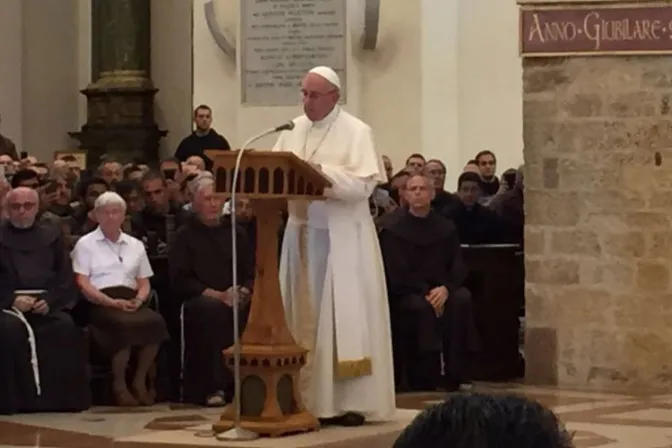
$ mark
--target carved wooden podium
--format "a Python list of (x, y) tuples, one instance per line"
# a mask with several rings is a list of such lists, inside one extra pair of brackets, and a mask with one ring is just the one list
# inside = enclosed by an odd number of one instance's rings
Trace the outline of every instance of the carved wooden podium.
[[(299, 388), (299, 374), (306, 361), (307, 351), (296, 343), (286, 323), (278, 273), (278, 230), (281, 223), (281, 214), (288, 200), (319, 200), (330, 183), (324, 176), (291, 152), (249, 151), (242, 157), (235, 196), (249, 199), (257, 221), (256, 277), (248, 322), (241, 339), (240, 371), (241, 375), (241, 427), (261, 435), (274, 436), (317, 429), (319, 424), (316, 418), (307, 411), (302, 401)], [(239, 151), (207, 151), (214, 164), (214, 173), (217, 193), (230, 197), (236, 159)], [(231, 406), (212, 427), (217, 434), (233, 427), (235, 408)], [(226, 364), (233, 369), (233, 348), (224, 351)]]

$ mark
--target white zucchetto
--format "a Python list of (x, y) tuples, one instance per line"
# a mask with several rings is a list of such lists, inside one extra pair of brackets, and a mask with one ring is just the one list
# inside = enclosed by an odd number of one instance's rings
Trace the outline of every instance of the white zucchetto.
[(308, 73), (312, 73), (316, 74), (320, 76), (328, 81), (338, 89), (341, 90), (341, 85), (340, 78), (336, 72), (332, 68), (325, 66), (319, 66), (310, 70)]

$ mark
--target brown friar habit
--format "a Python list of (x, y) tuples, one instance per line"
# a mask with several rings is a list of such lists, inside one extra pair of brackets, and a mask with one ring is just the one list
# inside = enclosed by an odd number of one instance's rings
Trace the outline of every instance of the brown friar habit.
[[(83, 335), (65, 311), (73, 305), (78, 296), (71, 264), (59, 229), (54, 226), (37, 224), (27, 229), (19, 229), (6, 222), (0, 225), (0, 413), (78, 411), (89, 408), (90, 398), (86, 369), (85, 341)], [(21, 313), (12, 309), (15, 292), (22, 290), (45, 290), (38, 296), (49, 304), (49, 314), (41, 315), (31, 312)], [(37, 360), (37, 376), (31, 360)], [(30, 341), (34, 334), (34, 353)]]
[[(203, 405), (208, 395), (221, 391), (231, 400), (233, 392), (233, 379), (223, 362), (222, 351), (233, 344), (233, 309), (222, 302), (202, 295), (206, 288), (224, 292), (233, 285), (232, 272), (232, 237), (229, 217), (224, 217), (220, 225), (212, 227), (204, 224), (195, 216), (191, 216), (179, 232), (169, 254), (170, 271), (175, 294), (183, 304), (184, 337), (182, 342), (184, 351), (183, 388), (183, 401)], [(252, 290), (254, 278), (253, 256), (247, 235), (241, 227), (237, 229), (238, 284)], [(241, 333), (246, 321), (249, 307), (245, 307), (240, 313)]]
[[(463, 380), (470, 326), (473, 322), (470, 293), (462, 286), (466, 276), (466, 268), (463, 262), (457, 230), (451, 221), (432, 211), (425, 217), (414, 216), (405, 209), (398, 209), (381, 221), (380, 240), (386, 275), (391, 314), (395, 352), (395, 372), (400, 387), (404, 388), (404, 383), (417, 383), (409, 387), (434, 387), (440, 371), (438, 353), (443, 349), (447, 370), (454, 381)], [(445, 286), (450, 294), (442, 314), (439, 318), (425, 297), (436, 286)], [(400, 378), (400, 374), (408, 369), (415, 365), (415, 373), (425, 377), (419, 379)]]
[(388, 280), (388, 293), (392, 301), (410, 294), (426, 295), (432, 287), (441, 285), (446, 286), (450, 292), (461, 287), (466, 277), (466, 268), (463, 262), (458, 234), (455, 225), (449, 220), (432, 211), (425, 217), (415, 217), (405, 208), (399, 208), (382, 219), (380, 237)]

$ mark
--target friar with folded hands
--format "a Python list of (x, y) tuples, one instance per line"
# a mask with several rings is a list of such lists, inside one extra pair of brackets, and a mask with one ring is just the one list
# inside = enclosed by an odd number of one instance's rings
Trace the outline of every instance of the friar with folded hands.
[(8, 192), (3, 209), (7, 215), (7, 220), (0, 224), (0, 413), (79, 411), (88, 408), (90, 399), (86, 370), (86, 346), (82, 332), (77, 328), (67, 312), (78, 298), (72, 268), (60, 229), (54, 226), (39, 223), (36, 218), (40, 209), (38, 192), (30, 188), (20, 187)]
[(242, 228), (236, 229), (237, 249), (238, 284), (234, 286), (232, 275), (233, 265), (232, 229), (229, 216), (222, 218), (223, 200), (214, 192), (214, 180), (203, 177), (194, 188), (193, 209), (194, 213), (178, 233), (168, 256), (174, 292), (183, 304), (182, 322), (183, 326), (183, 401), (201, 405), (220, 406), (232, 401), (234, 389), (232, 374), (224, 364), (222, 351), (234, 343), (233, 322), (233, 305), (236, 298), (240, 301), (240, 330), (244, 328), (249, 310), (249, 301), (254, 279), (254, 259), (249, 237)]

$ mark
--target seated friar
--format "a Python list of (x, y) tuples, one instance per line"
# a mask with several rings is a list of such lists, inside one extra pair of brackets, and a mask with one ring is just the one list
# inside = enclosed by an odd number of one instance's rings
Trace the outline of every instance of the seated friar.
[(82, 411), (90, 406), (90, 395), (87, 376), (85, 337), (67, 312), (78, 299), (71, 263), (59, 228), (36, 221), (39, 208), (39, 194), (31, 188), (19, 187), (10, 191), (4, 200), (7, 219), (0, 226), (0, 413)]
[[(432, 210), (431, 204), (435, 191), (432, 178), (422, 173), (414, 173), (408, 177), (404, 190), (406, 206), (384, 217), (380, 223), (379, 238), (386, 274), (393, 338), (396, 384), (398, 390), (435, 390), (439, 385), (451, 391), (468, 382), (466, 365), (468, 352), (476, 342), (471, 295), (463, 285), (467, 272), (462, 257), (458, 233), (453, 223)], [(444, 376), (441, 380), (441, 353), (445, 364)]]
[[(40, 186), (40, 178), (38, 173), (35, 169), (26, 169), (18, 170), (12, 177), (11, 183), (12, 188), (25, 187), (44, 193)], [(37, 211), (36, 222), (40, 224), (47, 224), (60, 225), (60, 217), (48, 210), (50, 203), (44, 200), (46, 196), (42, 193), (40, 204), (40, 210)]]
[(169, 255), (169, 263), (174, 290), (182, 304), (183, 352), (183, 401), (190, 403), (212, 406), (222, 405), (233, 400), (234, 387), (233, 376), (224, 363), (222, 351), (233, 345), (233, 301), (237, 294), (243, 303), (240, 311), (241, 333), (246, 324), (254, 277), (254, 258), (247, 234), (241, 227), (237, 228), (236, 250), (238, 273), (238, 285), (234, 287), (232, 231), (230, 217), (222, 218), (223, 200), (215, 193), (213, 179), (202, 179), (194, 189), (193, 214), (178, 233)]

